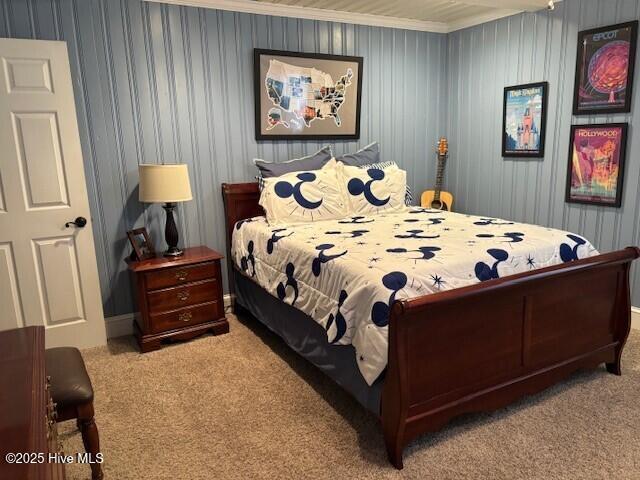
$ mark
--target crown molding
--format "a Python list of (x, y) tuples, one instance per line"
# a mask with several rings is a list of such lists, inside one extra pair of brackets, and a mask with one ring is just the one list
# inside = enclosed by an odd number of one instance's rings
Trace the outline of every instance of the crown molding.
[(524, 10), (500, 9), (487, 15), (479, 16), (458, 22), (450, 23), (425, 21), (387, 16), (366, 14), (324, 9), (286, 5), (250, 0), (144, 0), (148, 2), (187, 6), (283, 17), (325, 21), (400, 29), (439, 33), (447, 33), (519, 13)]
[(251, 0), (144, 0), (150, 2), (187, 6), (265, 15), (304, 19), (383, 27), (441, 33), (448, 33), (448, 27), (446, 23), (438, 22), (429, 22), (402, 18), (365, 14), (316, 8), (284, 5)]
[(467, 18), (448, 23), (448, 33), (464, 29), (510, 16), (523, 12), (525, 10), (501, 9), (497, 9), (485, 15), (478, 15), (471, 18)]
[[(508, 10), (530, 11), (531, 12), (547, 8), (548, 0), (458, 0), (461, 2), (468, 5), (489, 7), (497, 9)], [(563, 0), (554, 0), (554, 2), (559, 2)]]

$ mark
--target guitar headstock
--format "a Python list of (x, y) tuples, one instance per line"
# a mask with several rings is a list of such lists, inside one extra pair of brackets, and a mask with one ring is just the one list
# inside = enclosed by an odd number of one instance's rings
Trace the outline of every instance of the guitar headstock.
[(446, 138), (442, 136), (439, 140), (438, 144), (437, 149), (439, 155), (447, 155), (448, 153), (448, 142)]

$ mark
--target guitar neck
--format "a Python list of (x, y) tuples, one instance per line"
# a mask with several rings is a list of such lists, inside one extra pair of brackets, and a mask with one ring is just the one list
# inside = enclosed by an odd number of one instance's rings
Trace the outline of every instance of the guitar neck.
[(442, 155), (438, 154), (438, 164), (437, 168), (436, 181), (434, 191), (434, 198), (436, 201), (440, 201), (440, 195), (442, 188), (444, 172), (445, 169), (446, 155)]

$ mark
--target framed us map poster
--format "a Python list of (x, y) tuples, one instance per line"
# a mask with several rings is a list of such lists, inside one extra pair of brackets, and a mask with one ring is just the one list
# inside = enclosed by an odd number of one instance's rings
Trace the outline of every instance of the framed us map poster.
[(574, 93), (573, 115), (615, 113), (630, 113), (638, 31), (638, 20), (631, 22), (592, 29), (579, 32)]
[(360, 135), (360, 120), (362, 73), (363, 58), (359, 57), (254, 49), (254, 83), (256, 140), (313, 140), (336, 139), (358, 139)]

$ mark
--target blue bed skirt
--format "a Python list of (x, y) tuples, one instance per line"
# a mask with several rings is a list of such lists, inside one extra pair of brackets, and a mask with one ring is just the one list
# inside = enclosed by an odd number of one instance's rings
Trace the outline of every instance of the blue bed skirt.
[(370, 386), (366, 383), (357, 366), (354, 348), (350, 345), (332, 345), (328, 343), (325, 330), (310, 317), (301, 311), (275, 298), (257, 284), (243, 275), (236, 273), (234, 277), (235, 285), (236, 303), (283, 339), (288, 346), (318, 368), (349, 393), (368, 410), (379, 416), (384, 373)]

